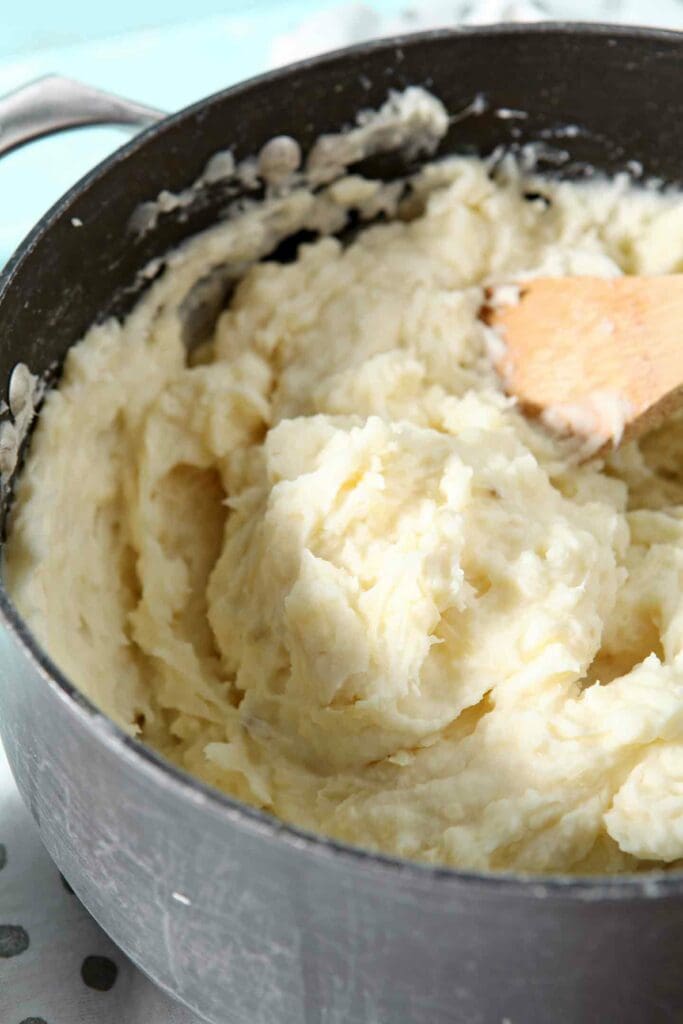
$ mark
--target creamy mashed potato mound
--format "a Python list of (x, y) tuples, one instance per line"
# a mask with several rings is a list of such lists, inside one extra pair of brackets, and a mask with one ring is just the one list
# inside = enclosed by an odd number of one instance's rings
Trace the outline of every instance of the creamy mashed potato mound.
[[(683, 270), (683, 197), (634, 187), (624, 180), (580, 185), (527, 179), (509, 165), (496, 175), (478, 159), (456, 158), (436, 169), (411, 217), (366, 228), (346, 247), (330, 236), (300, 247), (294, 263), (258, 262), (243, 277), (209, 340), (190, 359), (183, 341), (182, 302), (190, 283), (228, 251), (229, 224), (198, 238), (149, 291), (126, 321), (95, 326), (69, 353), (59, 388), (48, 394), (18, 487), (4, 572), (18, 607), (56, 663), (114, 720), (194, 775), (295, 825), (390, 854), (467, 868), (537, 872), (624, 872), (676, 862), (683, 853), (683, 425), (677, 423), (608, 457), (581, 462), (576, 443), (525, 417), (503, 390), (490, 362), (490, 337), (478, 317), (485, 288), (540, 274), (668, 273)], [(335, 194), (361, 187), (350, 178)]]

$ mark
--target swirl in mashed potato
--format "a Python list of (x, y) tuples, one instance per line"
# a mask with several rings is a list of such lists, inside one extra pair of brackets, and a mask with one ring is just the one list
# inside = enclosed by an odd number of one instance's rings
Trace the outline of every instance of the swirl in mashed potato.
[(17, 605), (55, 662), (116, 721), (196, 776), (291, 823), (386, 853), (468, 868), (541, 872), (621, 872), (683, 858), (683, 430), (676, 422), (641, 444), (581, 465), (573, 442), (524, 417), (492, 371), (480, 311), (484, 288), (536, 273), (668, 273), (683, 268), (683, 198), (613, 182), (576, 185), (527, 180), (519, 173), (492, 174), (479, 159), (457, 158), (442, 165), (418, 216), (366, 228), (348, 247), (329, 237), (302, 246), (294, 263), (260, 262), (247, 272), (200, 354), (188, 361), (179, 309), (190, 281), (225, 255), (235, 227), (221, 226), (194, 242), (125, 320), (95, 327), (69, 352), (60, 386), (48, 394), (19, 485), (7, 551), (6, 578)]

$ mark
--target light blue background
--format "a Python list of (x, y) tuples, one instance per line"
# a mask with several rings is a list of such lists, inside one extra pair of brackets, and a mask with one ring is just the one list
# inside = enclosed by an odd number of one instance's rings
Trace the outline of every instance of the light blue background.
[[(107, 0), (0, 0), (0, 95), (48, 72), (60, 72), (169, 111), (268, 68), (274, 39), (301, 24), (309, 15), (335, 4), (304, 0)], [(124, 140), (121, 130), (94, 128), (44, 140), (4, 157), (0, 165), (0, 266), (38, 218), (76, 180)], [(387, 12), (402, 6), (391, 0), (371, 0), (374, 10)]]

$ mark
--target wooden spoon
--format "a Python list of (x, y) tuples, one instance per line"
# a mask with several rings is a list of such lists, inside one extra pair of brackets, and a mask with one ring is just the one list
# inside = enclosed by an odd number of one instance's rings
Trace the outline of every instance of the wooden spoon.
[(509, 393), (516, 395), (528, 410), (541, 414), (548, 425), (580, 434), (594, 442), (594, 450), (609, 442), (615, 446), (624, 438), (631, 439), (658, 425), (683, 403), (683, 274), (654, 277), (627, 276), (610, 279), (589, 277), (537, 278), (521, 285), (518, 303), (494, 304), (487, 307), (483, 316), (504, 342), (494, 354), (494, 361)]

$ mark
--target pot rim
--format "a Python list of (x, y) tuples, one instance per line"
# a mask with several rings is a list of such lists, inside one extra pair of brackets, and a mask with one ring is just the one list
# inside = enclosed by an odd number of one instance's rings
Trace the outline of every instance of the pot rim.
[[(452, 890), (463, 886), (535, 899), (562, 898), (586, 902), (660, 898), (683, 894), (683, 871), (659, 871), (611, 876), (529, 875), (457, 869), (443, 865), (418, 862), (368, 850), (293, 826), (266, 812), (238, 800), (187, 773), (147, 745), (124, 731), (71, 682), (41, 647), (9, 597), (0, 574), (0, 624), (8, 630), (31, 663), (55, 694), (104, 745), (146, 774), (150, 782), (175, 792), (179, 797), (225, 821), (310, 856), (333, 863), (342, 859), (351, 869), (395, 875), (396, 879), (408, 878), (411, 885)], [(683, 32), (639, 26), (578, 22), (544, 21), (531, 23), (505, 23), (437, 29), (383, 38), (331, 51), (255, 76), (212, 94), (150, 125), (95, 166), (66, 192), (37, 223), (15, 252), (0, 275), (0, 300), (7, 291), (25, 259), (89, 186), (156, 136), (214, 103), (252, 90), (267, 82), (288, 79), (294, 74), (347, 57), (382, 50), (402, 49), (439, 38), (469, 36), (512, 37), (527, 34), (535, 36), (578, 36), (619, 40), (638, 40), (678, 47), (683, 57)]]

